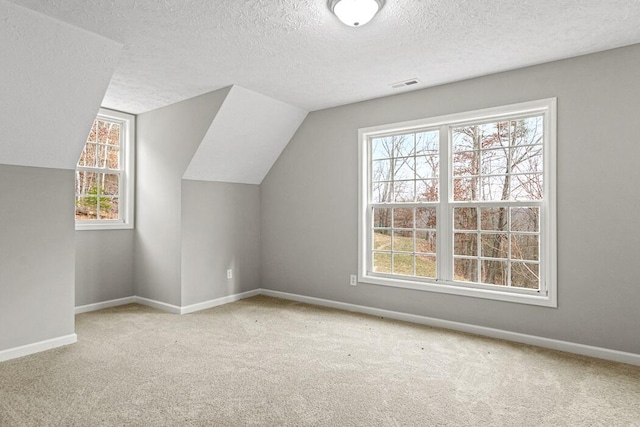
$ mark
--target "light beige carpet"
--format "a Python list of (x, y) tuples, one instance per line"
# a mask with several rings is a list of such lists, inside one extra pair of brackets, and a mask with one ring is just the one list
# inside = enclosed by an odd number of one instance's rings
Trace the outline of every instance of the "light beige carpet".
[(498, 425), (519, 426), (640, 425), (640, 368), (458, 333), (259, 296), (190, 315), (177, 316), (134, 304), (76, 316), (79, 343), (0, 364), (0, 426), (235, 426), (258, 425), (283, 426), (387, 426)]

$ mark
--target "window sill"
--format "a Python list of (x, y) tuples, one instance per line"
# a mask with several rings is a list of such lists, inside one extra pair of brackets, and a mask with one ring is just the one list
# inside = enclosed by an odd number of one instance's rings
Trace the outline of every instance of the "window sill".
[(133, 224), (127, 223), (120, 221), (82, 221), (82, 223), (76, 222), (75, 225), (75, 231), (89, 231), (112, 230), (121, 230), (132, 229), (134, 228)]
[(429, 282), (413, 281), (409, 279), (393, 278), (374, 276), (366, 274), (360, 274), (358, 278), (359, 282), (377, 285), (416, 290), (479, 298), (546, 307), (557, 308), (557, 300), (553, 292), (549, 292), (548, 295), (535, 293), (522, 293), (514, 291), (505, 291), (498, 289), (477, 288), (454, 282), (431, 281)]

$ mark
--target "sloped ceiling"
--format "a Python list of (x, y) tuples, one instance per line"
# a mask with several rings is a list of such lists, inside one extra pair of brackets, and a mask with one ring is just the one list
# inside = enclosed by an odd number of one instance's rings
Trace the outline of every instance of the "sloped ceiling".
[(122, 47), (119, 43), (5, 1), (0, 0), (0, 52), (2, 53), (0, 71), (0, 163), (6, 164), (64, 169), (74, 169), (111, 78)]
[(184, 179), (252, 184), (260, 184), (282, 151), (307, 115), (306, 111), (238, 86), (233, 86), (230, 90), (184, 174)]
[[(640, 42), (640, 0), (387, 0), (380, 13), (366, 26), (355, 28), (344, 26), (329, 10), (325, 0), (13, 0), (17, 3), (123, 43), (125, 47), (104, 100), (104, 106), (137, 114), (235, 84), (309, 111), (335, 106), (608, 49)], [(390, 84), (417, 77), (422, 83), (403, 89), (391, 89)]]

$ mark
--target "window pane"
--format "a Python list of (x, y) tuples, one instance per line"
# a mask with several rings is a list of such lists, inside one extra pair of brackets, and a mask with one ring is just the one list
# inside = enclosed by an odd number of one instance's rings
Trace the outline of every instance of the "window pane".
[(118, 123), (111, 123), (111, 126), (110, 131), (108, 137), (108, 143), (112, 145), (120, 145), (120, 131), (121, 125)]
[(508, 200), (509, 195), (508, 186), (509, 181), (507, 175), (501, 176), (481, 177), (481, 200), (488, 201), (493, 201)]
[(98, 199), (100, 214), (100, 219), (107, 220), (116, 220), (119, 218), (118, 213), (118, 198), (101, 197)]
[(507, 207), (502, 207), (500, 208), (480, 208), (481, 216), (481, 230), (490, 230), (505, 231), (507, 228)]
[(415, 157), (407, 157), (405, 158), (395, 158), (393, 162), (394, 166), (394, 180), (411, 180), (415, 179)]
[(91, 143), (87, 143), (84, 148), (79, 159), (78, 166), (95, 167), (97, 166), (97, 157), (98, 159), (97, 150), (97, 144)]
[(416, 231), (416, 252), (425, 253), (436, 253), (436, 232), (432, 231)]
[(102, 168), (106, 168), (108, 165), (108, 157), (109, 147), (106, 145), (99, 145), (98, 148), (98, 167)]
[(535, 232), (539, 232), (539, 218), (540, 216), (538, 207), (513, 207), (511, 210), (511, 231)]
[(498, 285), (507, 285), (507, 262), (505, 261), (482, 260), (481, 265), (482, 270), (481, 275), (481, 281), (482, 283)]
[(98, 180), (98, 174), (90, 172), (78, 171), (76, 173), (76, 195), (94, 195), (98, 194), (97, 184)]
[(511, 200), (543, 200), (543, 174), (524, 174), (522, 175), (513, 175), (511, 178)]
[(382, 252), (374, 252), (373, 257), (373, 271), (376, 272), (387, 273), (391, 273), (391, 254)]
[(439, 131), (430, 131), (428, 132), (422, 132), (416, 134), (416, 154), (435, 154), (439, 152)]
[(87, 142), (97, 142), (97, 120), (94, 120), (90, 133), (87, 139)]
[(473, 201), (478, 200), (478, 180), (477, 176), (472, 178), (453, 179), (453, 197), (455, 201)]
[(530, 263), (513, 262), (511, 266), (511, 285), (515, 287), (538, 289), (539, 287), (539, 265)]
[(511, 173), (520, 173), (543, 172), (543, 151), (541, 145), (535, 145), (533, 146), (524, 146), (512, 148), (512, 168)]
[(479, 171), (479, 160), (478, 151), (472, 151), (470, 152), (459, 152), (454, 154), (453, 159), (453, 176), (461, 176), (478, 175)]
[(508, 145), (509, 122), (496, 122), (494, 123), (490, 123), (478, 125), (476, 130), (478, 139), (479, 139), (481, 148), (486, 149), (499, 148)]
[(87, 196), (85, 197), (81, 196), (76, 198), (75, 217), (76, 220), (86, 220), (97, 219), (97, 196)]
[(475, 126), (466, 127), (454, 128), (452, 131), (453, 139), (452, 144), (453, 152), (467, 151), (471, 151), (476, 150), (480, 148), (479, 142)]
[(481, 170), (483, 175), (493, 175), (508, 174), (508, 156), (507, 158), (508, 149), (498, 149), (496, 150), (483, 150), (481, 154), (482, 158), (482, 166)]
[(391, 208), (373, 208), (373, 226), (383, 228), (391, 228)]
[(514, 127), (515, 141), (515, 145), (524, 145), (539, 144), (543, 142), (543, 116), (538, 116), (529, 118), (517, 120), (512, 122)]
[(533, 235), (511, 234), (511, 259), (517, 259), (535, 261), (539, 261), (539, 236), (534, 234)]
[(393, 157), (404, 157), (413, 156), (415, 151), (415, 143), (414, 134), (406, 134), (402, 135), (392, 136), (393, 142)]
[(372, 140), (372, 159), (377, 159), (392, 158), (392, 142), (391, 144), (392, 138), (390, 137), (385, 137), (383, 138), (376, 138)]
[(413, 208), (394, 208), (393, 211), (393, 228), (407, 228), (412, 229), (414, 224), (413, 219)]
[(393, 273), (397, 274), (408, 275), (414, 275), (414, 256), (409, 254), (393, 254)]
[(97, 142), (100, 144), (107, 144), (108, 142), (108, 138), (110, 131), (110, 123), (107, 122), (102, 120), (97, 120)]
[(439, 158), (436, 156), (417, 156), (415, 160), (416, 160), (416, 179), (437, 178), (438, 176)]
[(414, 244), (413, 231), (397, 231), (393, 230), (393, 251), (414, 252)]
[(477, 233), (455, 233), (454, 238), (454, 254), (464, 256), (477, 256)]
[(454, 229), (459, 230), (477, 230), (477, 208), (470, 207), (466, 208), (454, 208)]
[(436, 225), (436, 207), (432, 208), (416, 208), (415, 213), (415, 224), (416, 228), (423, 229), (435, 229)]
[(459, 281), (474, 282), (478, 282), (477, 273), (477, 261), (474, 259), (454, 259), (454, 280)]
[(393, 183), (394, 193), (394, 201), (399, 202), (413, 202), (415, 199), (415, 181), (411, 180), (412, 181), (396, 181)]
[(119, 175), (115, 174), (100, 174), (102, 181), (102, 185), (100, 189), (101, 194), (110, 195), (119, 195)]
[(438, 179), (432, 179), (428, 180), (420, 180), (416, 182), (417, 202), (432, 202), (438, 201), (438, 194), (439, 190), (438, 185)]
[(373, 184), (372, 193), (372, 201), (375, 203), (381, 203), (390, 202), (392, 199), (392, 188), (393, 190), (392, 182), (378, 182)]
[(119, 152), (119, 148), (115, 147), (109, 147), (108, 150), (108, 158), (107, 167), (111, 169), (118, 169), (120, 168), (119, 157), (120, 159)]
[(416, 272), (416, 276), (423, 277), (432, 278), (436, 278), (436, 256), (415, 256)]
[(482, 233), (481, 235), (482, 257), (501, 258), (508, 258), (508, 239), (507, 234), (487, 233)]
[(372, 177), (373, 181), (389, 181), (392, 179), (391, 174), (391, 170), (390, 168), (391, 162), (388, 158), (384, 160), (377, 160), (372, 162)]
[(373, 242), (373, 248), (379, 250), (384, 250), (391, 251), (391, 230), (382, 230), (374, 230), (373, 237), (374, 241)]

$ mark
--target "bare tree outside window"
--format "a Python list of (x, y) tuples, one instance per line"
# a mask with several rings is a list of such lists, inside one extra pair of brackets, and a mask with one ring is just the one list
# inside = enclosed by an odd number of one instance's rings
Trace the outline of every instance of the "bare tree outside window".
[[(539, 285), (539, 231), (538, 227), (539, 209), (535, 203), (528, 207), (526, 201), (538, 201), (543, 199), (543, 116), (452, 128), (453, 174), (453, 201), (467, 202), (468, 207), (454, 208), (455, 240), (454, 255), (455, 280), (538, 289)], [(517, 208), (513, 208), (509, 202), (520, 202)], [(477, 202), (483, 207), (473, 207)]]
[(122, 127), (121, 123), (110, 121), (98, 117), (94, 122), (79, 160), (76, 171), (75, 198), (75, 217), (77, 221), (90, 220), (119, 220), (119, 205), (121, 170), (120, 152)]
[(556, 98), (549, 98), (386, 125), (380, 125), (359, 129), (359, 188), (358, 279), (366, 283), (545, 306), (557, 307), (556, 158)]

